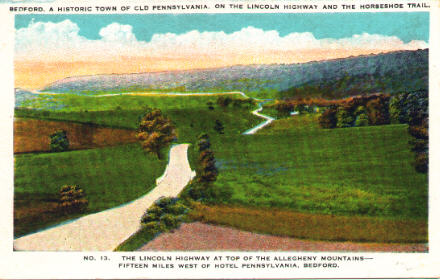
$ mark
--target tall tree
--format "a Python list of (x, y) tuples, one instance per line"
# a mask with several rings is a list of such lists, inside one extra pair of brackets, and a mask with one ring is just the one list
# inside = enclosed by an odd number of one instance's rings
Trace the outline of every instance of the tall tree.
[(158, 109), (156, 109), (151, 111), (144, 115), (140, 122), (138, 132), (136, 136), (140, 141), (143, 148), (147, 151), (156, 154), (159, 159), (161, 159), (161, 150), (175, 140), (177, 136), (174, 125), (172, 124), (171, 120), (163, 116), (161, 111)]

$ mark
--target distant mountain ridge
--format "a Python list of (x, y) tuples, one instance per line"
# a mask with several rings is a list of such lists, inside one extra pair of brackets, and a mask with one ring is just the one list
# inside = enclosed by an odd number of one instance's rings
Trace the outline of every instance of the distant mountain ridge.
[(317, 88), (327, 83), (326, 90), (338, 90), (338, 86), (327, 84), (343, 80), (354, 83), (358, 82), (362, 85), (349, 84), (348, 86), (361, 91), (365, 90), (370, 91), (375, 89), (367, 85), (377, 83), (380, 89), (392, 92), (398, 91), (403, 87), (411, 90), (428, 89), (428, 49), (412, 51), (399, 51), (372, 55), (368, 55), (323, 61), (310, 62), (301, 64), (242, 65), (210, 69), (190, 70), (148, 73), (124, 74), (110, 74), (70, 77), (55, 82), (45, 87), (43, 91), (57, 92), (61, 93), (66, 92), (86, 94), (109, 92), (145, 91), (206, 92), (241, 91), (255, 97), (279, 97), (294, 88), (311, 86)]

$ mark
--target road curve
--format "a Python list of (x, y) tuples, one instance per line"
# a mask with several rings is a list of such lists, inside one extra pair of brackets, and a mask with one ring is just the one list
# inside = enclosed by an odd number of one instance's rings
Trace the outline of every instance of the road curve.
[(262, 103), (259, 103), (259, 108), (255, 109), (257, 110), (252, 111), (252, 115), (253, 114), (261, 118), (266, 119), (264, 122), (244, 132), (243, 135), (249, 135), (254, 134), (259, 130), (268, 125), (275, 120), (275, 119), (269, 116), (258, 113), (263, 110)]
[(121, 243), (138, 230), (141, 217), (147, 208), (151, 206), (153, 202), (162, 196), (177, 196), (195, 175), (189, 164), (187, 154), (188, 144), (180, 144), (172, 147), (170, 151), (170, 160), (164, 174), (160, 179), (156, 187), (147, 194), (136, 200), (127, 204), (97, 213), (85, 216), (68, 223), (39, 232), (22, 237), (14, 240), (14, 249), (26, 251), (112, 251)]

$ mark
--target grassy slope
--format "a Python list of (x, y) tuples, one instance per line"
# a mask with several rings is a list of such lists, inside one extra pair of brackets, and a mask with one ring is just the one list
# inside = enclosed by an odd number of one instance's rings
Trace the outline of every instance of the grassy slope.
[(216, 186), (220, 188), (226, 185), (232, 186), (233, 197), (224, 203), (244, 206), (281, 208), (304, 212), (344, 215), (366, 215), (380, 217), (407, 217), (427, 219), (427, 198), (428, 192), (426, 175), (416, 173), (411, 164), (413, 157), (408, 145), (409, 136), (405, 125), (394, 125), (326, 130), (317, 127), (315, 117), (306, 115), (278, 121), (269, 128), (263, 129), (258, 135), (225, 137), (219, 141), (214, 141), (213, 145), (220, 171)]
[(31, 154), (15, 155), (15, 164), (15, 235), (22, 235), (74, 216), (60, 216), (55, 213), (46, 213), (42, 208), (55, 207), (60, 187), (65, 184), (78, 184), (85, 190), (89, 203), (89, 212), (95, 212), (117, 206), (135, 199), (148, 192), (155, 184), (155, 179), (163, 173), (167, 160), (160, 161), (153, 155), (143, 152), (137, 143), (122, 146), (107, 148), (56, 153)]
[[(34, 108), (40, 110), (32, 110), (20, 108), (16, 110), (16, 116), (20, 117), (55, 120), (61, 120), (97, 124), (115, 128), (137, 129), (139, 117), (143, 115), (146, 107), (161, 109), (176, 125), (178, 129), (179, 142), (193, 142), (200, 132), (204, 131), (213, 135), (219, 134), (213, 130), (215, 120), (219, 119), (225, 127), (225, 134), (238, 134), (259, 123), (261, 119), (249, 113), (252, 108), (246, 107), (234, 109), (231, 105), (225, 109), (215, 106), (215, 110), (209, 110), (206, 103), (210, 101), (214, 103), (219, 96), (168, 96), (164, 95), (158, 96), (137, 96), (133, 95), (105, 97), (98, 98), (66, 94), (54, 95), (42, 95), (38, 100), (31, 100), (23, 106)], [(236, 99), (240, 95), (231, 95)]]

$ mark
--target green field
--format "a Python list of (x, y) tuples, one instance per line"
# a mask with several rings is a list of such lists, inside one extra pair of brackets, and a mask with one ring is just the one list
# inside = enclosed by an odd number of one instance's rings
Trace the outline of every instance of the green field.
[(15, 236), (22, 235), (74, 216), (60, 216), (55, 213), (49, 213), (51, 209), (46, 209), (55, 206), (60, 188), (63, 184), (76, 184), (83, 188), (89, 203), (88, 213), (99, 211), (117, 206), (135, 199), (148, 192), (155, 184), (155, 180), (162, 174), (167, 163), (167, 159), (159, 161), (156, 156), (143, 151), (137, 143), (121, 146), (106, 148), (56, 153), (24, 154), (15, 156), (15, 191), (14, 195), (15, 207)]
[(409, 137), (406, 125), (393, 125), (335, 129), (330, 130), (317, 128), (316, 115), (303, 115), (274, 122), (272, 126), (262, 130), (256, 135), (251, 136), (243, 135), (226, 137), (212, 141), (219, 169), (219, 176), (215, 185), (218, 189), (229, 185), (233, 191), (232, 197), (223, 203), (232, 205), (287, 209), (301, 212), (343, 215), (364, 215), (378, 217), (406, 217), (427, 219), (427, 202), (428, 192), (426, 175), (417, 173), (411, 163), (414, 157), (408, 146)]

